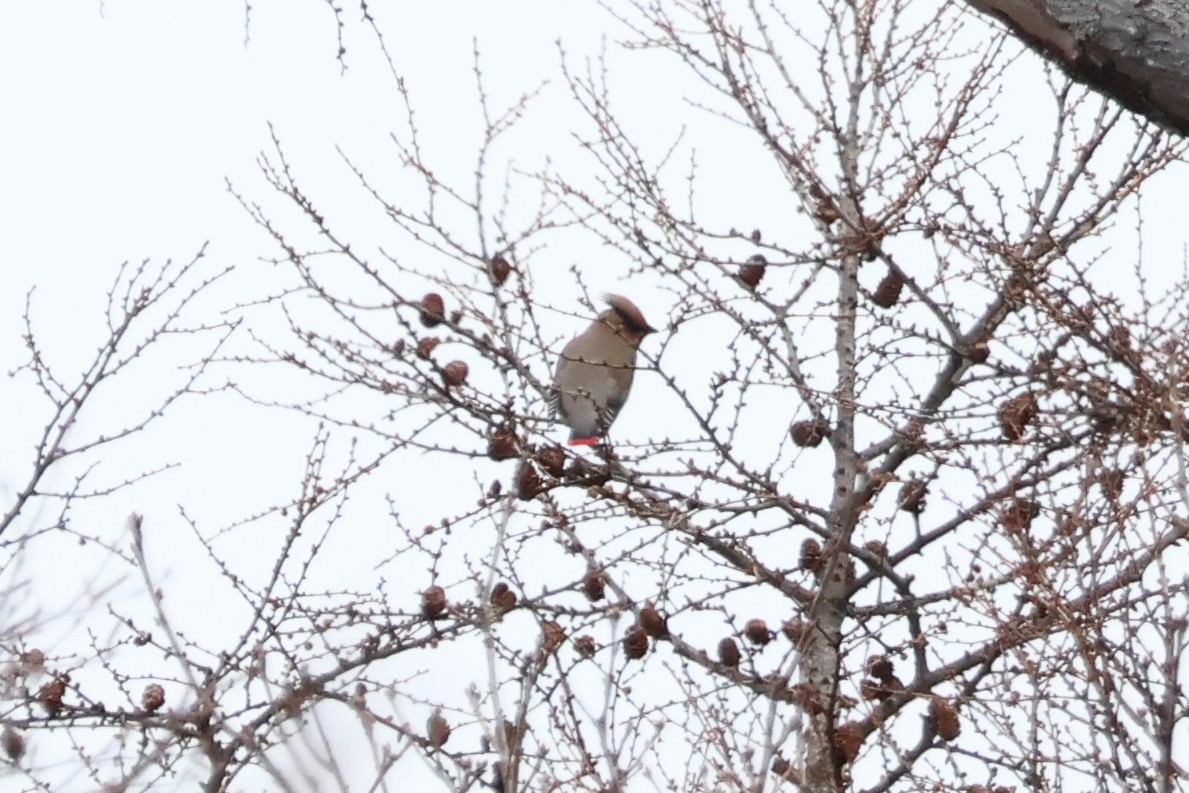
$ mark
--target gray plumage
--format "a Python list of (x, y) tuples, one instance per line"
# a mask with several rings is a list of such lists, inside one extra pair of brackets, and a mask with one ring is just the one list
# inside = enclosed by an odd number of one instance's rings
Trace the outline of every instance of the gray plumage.
[(631, 389), (638, 347), (645, 336), (654, 331), (631, 300), (617, 295), (606, 295), (605, 300), (609, 308), (600, 314), (584, 332), (570, 341), (564, 349), (555, 371), (553, 405), (555, 414), (571, 427), (571, 445), (590, 445), (604, 436), (625, 403)]

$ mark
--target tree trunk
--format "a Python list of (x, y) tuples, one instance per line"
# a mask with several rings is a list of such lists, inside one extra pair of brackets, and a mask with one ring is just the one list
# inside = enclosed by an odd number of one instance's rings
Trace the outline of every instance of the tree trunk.
[(970, 6), (1004, 21), (1017, 36), (1061, 67), (1071, 77), (1120, 102), (1125, 107), (1180, 134), (1189, 133), (1189, 19), (1182, 3), (1166, 0), (966, 0)]

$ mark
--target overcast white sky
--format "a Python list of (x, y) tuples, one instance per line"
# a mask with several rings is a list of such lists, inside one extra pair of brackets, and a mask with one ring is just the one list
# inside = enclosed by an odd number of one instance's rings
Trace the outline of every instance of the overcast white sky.
[[(402, 105), (370, 31), (349, 23), (345, 75), (337, 61), (334, 19), (322, 2), (253, 2), (249, 44), (245, 47), (244, 4), (115, 2), (11, 4), (0, 30), (0, 101), (6, 121), (0, 131), (0, 363), (5, 371), (24, 358), (22, 310), (27, 290), (35, 284), (34, 314), (38, 336), (64, 369), (85, 361), (94, 349), (88, 338), (102, 320), (103, 297), (120, 261), (188, 259), (207, 241), (211, 260), (237, 269), (239, 289), (265, 288), (274, 273), (258, 259), (276, 250), (227, 191), (226, 179), (251, 200), (274, 200), (255, 163), (259, 152), (271, 150), (267, 124), (272, 123), (304, 188), (351, 239), (391, 245), (386, 224), (334, 149), (339, 147), (381, 181), (400, 170), (388, 134), (405, 134)], [(477, 38), (492, 108), (501, 109), (547, 80), (550, 84), (500, 154), (513, 157), (521, 168), (536, 168), (573, 152), (572, 130), (582, 125), (558, 70), (562, 46), (576, 69), (605, 48), (617, 59), (612, 40), (624, 32), (593, 2), (519, 2), (512, 13), (503, 3), (402, 3), (400, 8), (374, 8), (392, 58), (410, 87), (428, 160), (446, 177), (469, 182), (481, 130), (473, 68)], [(636, 139), (642, 145), (667, 146), (682, 130), (681, 95), (666, 88), (673, 64), (644, 54), (632, 63), (650, 63), (648, 72), (614, 74), (625, 116), (637, 118)], [(594, 292), (615, 288), (625, 263), (602, 252), (556, 248), (535, 275), (564, 307), (579, 299), (566, 268), (581, 255)], [(768, 204), (737, 156), (702, 158), (702, 177), (725, 174), (724, 190), (703, 198), (730, 213), (727, 223), (761, 224)], [(234, 414), (203, 433), (212, 446), (220, 429), (232, 444), (244, 440)], [(667, 298), (646, 292), (636, 300), (660, 314)], [(281, 486), (292, 482), (292, 470), (277, 475)], [(300, 455), (307, 440), (289, 438)], [(232, 477), (237, 486), (255, 477)], [(559, 323), (559, 335), (576, 325)]]
[[(207, 255), (221, 266), (237, 267), (237, 289), (267, 289), (273, 270), (258, 260), (274, 248), (227, 191), (228, 178), (250, 199), (272, 200), (255, 162), (259, 151), (271, 149), (267, 124), (272, 123), (307, 190), (324, 199), (339, 226), (364, 234), (383, 224), (334, 149), (338, 146), (379, 173), (399, 169), (387, 135), (403, 131), (403, 108), (370, 32), (351, 24), (347, 34), (347, 72), (336, 61), (335, 21), (322, 1), (254, 2), (246, 47), (243, 2), (159, 3), (110, 1), (103, 3), (5, 3), (0, 32), (0, 368), (7, 372), (24, 359), (22, 312), (27, 291), (36, 285), (33, 311), (38, 338), (60, 371), (71, 374), (93, 354), (106, 294), (120, 261), (189, 259), (208, 241)], [(218, 646), (236, 603), (203, 583), (213, 570), (189, 563), (200, 550), (177, 515), (180, 503), (209, 530), (295, 494), (310, 439), (310, 424), (246, 408), (232, 398), (214, 398), (185, 407), (150, 434), (123, 444), (118, 460), (108, 457), (98, 475), (119, 479), (168, 460), (184, 467), (75, 514), (76, 529), (126, 547), (125, 518), (132, 510), (145, 514), (148, 554), (165, 578), (166, 607), (193, 639)], [(521, 142), (520, 162), (539, 166), (551, 149), (542, 138), (567, 134), (565, 90), (557, 75), (560, 39), (571, 53), (597, 54), (609, 20), (592, 2), (481, 2), (374, 4), (388, 48), (414, 95), (429, 157), (466, 179), (479, 132), (472, 53), (478, 36), (493, 106), (502, 107), (551, 76), (553, 83)], [(8, 495), (27, 477), (33, 443), (45, 421), (30, 382), (3, 379), (0, 396), (10, 415), (0, 427), (0, 492)], [(104, 556), (52, 539), (39, 545), (33, 561), (66, 576), (71, 585), (39, 589), (35, 605), (51, 614), (74, 603), (77, 582), (110, 580), (128, 571)], [(52, 656), (85, 649), (86, 638), (70, 620), (54, 623), (36, 642)], [(154, 400), (162, 370), (140, 371), (143, 393), (108, 393), (103, 419), (117, 416), (140, 398)], [(263, 530), (236, 534), (235, 545), (224, 548), (233, 563), (273, 550), (278, 537)], [(126, 583), (114, 605), (149, 622), (135, 580)], [(377, 577), (374, 557), (341, 556), (340, 580), (353, 563), (366, 581)], [(386, 571), (409, 600), (428, 582)], [(605, 276), (591, 275), (596, 289), (615, 287), (615, 271), (609, 267)], [(660, 98), (638, 95), (624, 101), (662, 108)], [(535, 630), (526, 625), (525, 642), (535, 642)], [(352, 201), (367, 215), (351, 217)], [(432, 674), (418, 685), (436, 686)]]
[[(226, 179), (251, 199), (272, 200), (255, 162), (259, 151), (271, 149), (267, 125), (272, 122), (308, 191), (323, 200), (335, 221), (354, 232), (381, 224), (333, 147), (337, 146), (380, 171), (398, 169), (387, 135), (402, 128), (400, 103), (370, 33), (353, 24), (348, 31), (346, 75), (336, 59), (335, 22), (323, 2), (254, 3), (246, 48), (243, 3), (147, 3), (117, 2), (11, 4), (0, 29), (0, 102), (5, 120), (0, 132), (0, 350), (0, 363), (6, 371), (23, 358), (21, 313), (27, 290), (36, 284), (35, 313), (39, 338), (64, 364), (82, 361), (93, 351), (85, 336), (102, 318), (103, 297), (120, 261), (188, 259), (208, 240), (210, 258), (266, 283), (272, 275), (258, 257), (274, 253), (272, 245), (227, 192)], [(556, 70), (558, 37), (591, 51), (598, 46), (600, 13), (589, 4), (520, 3), (514, 16), (483, 2), (403, 5), (396, 20), (378, 10), (390, 51), (414, 91), (431, 155), (446, 168), (456, 162), (460, 174), (468, 174), (478, 130), (471, 52), (478, 34), (497, 102), (509, 102)], [(352, 201), (371, 212), (353, 224)]]
[[(403, 112), (370, 33), (349, 25), (345, 75), (336, 59), (335, 23), (321, 0), (254, 0), (247, 47), (243, 2), (37, 2), (7, 2), (0, 14), (0, 367), (6, 372), (23, 358), (21, 312), (28, 289), (36, 284), (35, 314), (42, 343), (66, 362), (83, 360), (93, 347), (84, 338), (101, 316), (104, 294), (121, 260), (188, 259), (208, 240), (208, 256), (250, 275), (273, 247), (226, 190), (227, 178), (251, 198), (269, 196), (256, 164), (258, 151), (270, 149), (267, 123), (272, 122), (311, 195), (334, 197), (338, 223), (357, 232), (376, 220), (333, 148), (339, 146), (377, 171), (397, 167), (386, 135), (402, 128)], [(507, 2), (371, 3), (396, 65), (409, 81), (431, 159), (466, 176), (477, 137), (472, 50), (477, 36), (494, 104), (503, 106), (548, 77), (553, 84), (515, 142), (520, 162), (540, 164), (577, 117), (558, 75), (558, 39), (573, 57), (597, 54), (605, 39), (620, 32), (594, 2), (543, 0)], [(262, 426), (254, 414), (234, 411), (227, 400), (225, 413), (183, 412), (183, 422), (129, 450), (169, 460), (184, 448), (186, 471), (106, 506), (95, 533), (116, 532), (132, 509), (165, 518), (181, 503), (215, 521), (231, 519), (292, 491), (310, 437), (284, 434), (285, 422)], [(1145, 208), (1150, 260), (1184, 261), (1183, 192), (1169, 182), (1169, 200), (1150, 199)], [(660, 139), (668, 140), (681, 123), (671, 112), (681, 98), (666, 91), (666, 66), (630, 77), (639, 90), (621, 95), (628, 114), (650, 108)], [(0, 424), (0, 492), (9, 493), (39, 424)], [(765, 203), (752, 182), (739, 182), (740, 162), (727, 159), (706, 169), (723, 168), (722, 210), (754, 218)], [(188, 579), (180, 558), (193, 549), (181, 543), (159, 551), (182, 588)], [(590, 273), (597, 288), (614, 288), (618, 264), (610, 263), (605, 275)], [(7, 381), (0, 388), (0, 401), (9, 405), (15, 391)], [(560, 275), (574, 254), (558, 253)], [(351, 202), (360, 202), (360, 214), (352, 227)], [(344, 14), (353, 22), (358, 11), (347, 2)]]

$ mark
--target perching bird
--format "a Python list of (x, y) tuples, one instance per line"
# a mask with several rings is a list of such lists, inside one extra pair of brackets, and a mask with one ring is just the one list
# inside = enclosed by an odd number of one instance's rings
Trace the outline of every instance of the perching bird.
[(593, 445), (604, 436), (628, 397), (632, 383), (638, 347), (645, 336), (655, 331), (647, 322), (638, 308), (627, 298), (617, 295), (604, 295), (609, 309), (601, 313), (584, 332), (569, 342), (564, 349), (555, 371), (553, 402), (554, 412), (571, 427), (570, 445)]

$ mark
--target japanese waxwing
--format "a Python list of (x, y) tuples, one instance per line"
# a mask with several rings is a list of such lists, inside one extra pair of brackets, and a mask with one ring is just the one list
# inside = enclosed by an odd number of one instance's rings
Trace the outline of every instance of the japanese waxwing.
[(557, 365), (554, 380), (553, 408), (556, 415), (571, 427), (570, 445), (592, 445), (604, 436), (628, 397), (632, 383), (638, 346), (646, 335), (655, 331), (647, 322), (638, 308), (627, 298), (617, 295), (605, 295), (604, 299), (609, 308), (600, 314), (586, 330), (567, 344)]

